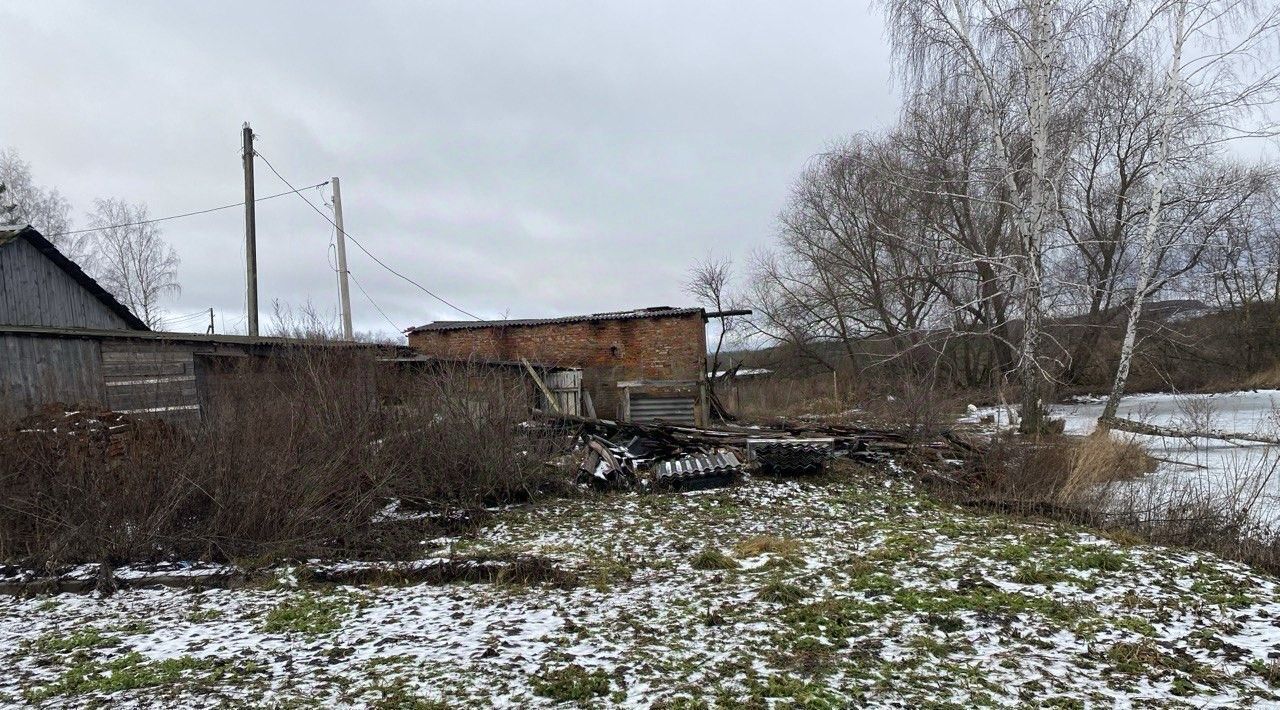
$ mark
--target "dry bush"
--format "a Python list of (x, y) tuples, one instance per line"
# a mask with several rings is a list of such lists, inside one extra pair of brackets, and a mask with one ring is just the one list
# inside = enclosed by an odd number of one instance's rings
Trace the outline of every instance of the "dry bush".
[(1058, 483), (1055, 495), (1056, 500), (1066, 503), (1076, 502), (1091, 495), (1107, 484), (1155, 472), (1158, 463), (1135, 438), (1100, 429), (1089, 435), (1069, 444), (1069, 467), (1064, 478)]
[(922, 439), (931, 439), (943, 430), (950, 429), (963, 409), (964, 401), (954, 393), (937, 388), (933, 383), (903, 378), (886, 388), (893, 394), (885, 394), (875, 391), (857, 401), (858, 419), (865, 423), (901, 429)]
[(188, 432), (168, 427), (145, 427), (119, 452), (92, 438), (4, 428), (0, 433), (0, 559), (28, 564), (145, 561), (163, 558), (266, 561), (289, 557), (371, 556), (396, 557), (411, 553), (423, 530), (374, 524), (375, 515), (394, 499), (407, 498), (444, 509), (511, 500), (544, 489), (543, 456), (557, 443), (554, 432), (521, 426), (528, 400), (479, 371), (402, 373), (394, 378), (403, 399), (388, 405), (379, 394), (389, 366), (365, 350), (305, 346), (283, 357), (238, 359), (206, 373), (205, 418)]
[(171, 528), (173, 520), (183, 517), (190, 499), (181, 492), (190, 486), (173, 484), (173, 457), (158, 454), (187, 449), (183, 434), (167, 427), (142, 427), (121, 450), (115, 450), (104, 437), (68, 434), (51, 428), (22, 431), (7, 425), (0, 437), (0, 559), (22, 559), (37, 563), (58, 560), (96, 561), (129, 557), (148, 550), (158, 531)]
[(388, 423), (378, 446), (378, 458), (385, 467), (396, 472), (397, 496), (411, 503), (468, 507), (527, 499), (534, 494), (563, 486), (567, 480), (544, 463), (564, 445), (554, 432), (527, 423), (533, 390), (519, 372), (483, 368), (465, 363), (437, 363), (396, 377), (396, 405), (388, 410)]
[(1053, 514), (1079, 521), (1091, 520), (1100, 505), (1099, 500), (1109, 495), (1114, 484), (1154, 471), (1157, 463), (1133, 437), (1123, 438), (1105, 431), (1084, 437), (1048, 433), (1031, 439), (1005, 433), (992, 438), (983, 457), (970, 460), (966, 471), (956, 478), (967, 483), (963, 486), (950, 485), (942, 480), (939, 492), (944, 496), (962, 503), (994, 508), (1007, 512), (1027, 514)]
[(1232, 559), (1239, 560), (1270, 573), (1280, 572), (1280, 531), (1276, 526), (1280, 520), (1269, 493), (1280, 474), (1280, 452), (1268, 447), (1243, 450), (1225, 460), (1225, 470), (1172, 471), (1109, 491), (1101, 502), (1105, 505), (1102, 526), (1122, 530), (1154, 543), (1208, 551)]
[(811, 416), (833, 421), (844, 420), (866, 424), (900, 427), (928, 436), (950, 425), (974, 393), (962, 398), (958, 392), (937, 386), (934, 377), (920, 377), (886, 368), (856, 372), (842, 372), (834, 381), (831, 372), (804, 376), (779, 376), (741, 381), (721, 392), (723, 401), (740, 403), (739, 413), (745, 420), (758, 421)]
[(930, 478), (933, 489), (946, 498), (962, 504), (1014, 514), (1053, 518), (1091, 526), (1129, 540), (1207, 551), (1246, 563), (1269, 573), (1280, 573), (1280, 510), (1273, 509), (1269, 493), (1280, 478), (1280, 450), (1264, 448), (1247, 449), (1226, 461), (1226, 471), (1185, 467), (1150, 476), (1141, 475), (1155, 471), (1158, 461), (1133, 438), (1100, 431), (1087, 437), (1045, 437), (1033, 441), (1010, 436), (996, 437), (987, 455), (972, 463), (963, 486)]

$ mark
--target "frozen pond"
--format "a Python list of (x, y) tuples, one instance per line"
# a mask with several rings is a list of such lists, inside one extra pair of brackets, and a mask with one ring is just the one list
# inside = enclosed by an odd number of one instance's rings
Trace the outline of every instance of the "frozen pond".
[[(1177, 494), (1188, 490), (1211, 491), (1218, 497), (1231, 500), (1237, 509), (1252, 507), (1255, 520), (1280, 528), (1280, 447), (1248, 442), (1231, 442), (1217, 439), (1157, 437), (1116, 432), (1118, 436), (1131, 437), (1143, 443), (1151, 454), (1162, 460), (1156, 472), (1133, 483), (1136, 492), (1154, 502), (1171, 499)], [(1280, 390), (1255, 390), (1204, 395), (1163, 393), (1134, 395), (1123, 398), (1118, 416), (1147, 424), (1186, 430), (1247, 433), (1280, 438)], [(1077, 402), (1050, 406), (1051, 417), (1065, 419), (1067, 434), (1091, 434), (1104, 405), (1103, 398), (1081, 398)], [(977, 421), (980, 417), (994, 415), (1002, 426), (1007, 419), (1002, 411), (989, 408), (973, 412), (965, 421)]]

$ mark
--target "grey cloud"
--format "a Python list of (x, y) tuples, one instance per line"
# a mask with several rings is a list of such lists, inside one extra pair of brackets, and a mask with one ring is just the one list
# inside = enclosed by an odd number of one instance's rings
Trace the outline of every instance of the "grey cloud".
[[(844, 2), (704, 3), (138, 3), (120, 4), (47, 2), (0, 7), (7, 40), (0, 95), (25, 98), (0, 114), (0, 144), (13, 145), (32, 163), (42, 183), (59, 186), (82, 210), (98, 195), (146, 201), (157, 216), (239, 200), (238, 127), (251, 120), (265, 156), (299, 186), (341, 175), (348, 228), (379, 257), (482, 316), (532, 316), (689, 301), (679, 286), (689, 262), (711, 250), (740, 257), (769, 241), (788, 186), (807, 157), (843, 134), (880, 127), (894, 114), (888, 59), (877, 16), (866, 6)], [(258, 214), (263, 303), (312, 301), (330, 309), (337, 300), (327, 252), (331, 229), (295, 197), (261, 203)], [(165, 224), (165, 235), (182, 257), (183, 296), (167, 306), (177, 314), (214, 306), (230, 323), (241, 316), (243, 284), (241, 214), (230, 211)], [(352, 250), (350, 269), (399, 327), (457, 315)], [(352, 295), (358, 329), (390, 330), (358, 290)], [(284, 189), (260, 164), (259, 195)]]

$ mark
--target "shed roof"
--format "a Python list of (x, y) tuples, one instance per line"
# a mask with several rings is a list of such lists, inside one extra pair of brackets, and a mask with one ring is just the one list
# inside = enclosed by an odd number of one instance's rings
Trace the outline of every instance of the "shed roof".
[(0, 225), (0, 248), (19, 239), (24, 240), (79, 284), (82, 288), (121, 318), (134, 330), (146, 331), (150, 329), (147, 325), (79, 266), (60, 252), (53, 244), (30, 225)]
[(583, 315), (542, 318), (498, 320), (449, 321), (437, 321), (407, 329), (409, 333), (417, 332), (477, 329), (503, 327), (537, 326), (541, 325), (575, 323), (579, 322), (625, 320), (684, 316), (704, 313), (703, 308), (678, 308), (667, 306), (659, 306), (626, 311), (608, 312)]
[(270, 336), (253, 336), (229, 334), (212, 334), (158, 331), (118, 330), (66, 327), (11, 325), (0, 324), (0, 334), (89, 339), (113, 339), (140, 340), (177, 343), (197, 343), (254, 346), (285, 346), (365, 349), (384, 350), (412, 355), (417, 352), (404, 345), (334, 340), (316, 340)]

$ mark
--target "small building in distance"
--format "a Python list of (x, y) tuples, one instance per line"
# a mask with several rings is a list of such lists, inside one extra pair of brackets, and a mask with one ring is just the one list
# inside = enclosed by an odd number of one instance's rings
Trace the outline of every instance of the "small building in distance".
[[(546, 406), (524, 363), (425, 357), (402, 345), (257, 336), (155, 332), (36, 230), (24, 225), (0, 228), (0, 424), (58, 404), (103, 407), (121, 414), (165, 419), (175, 424), (195, 424), (206, 420), (211, 411), (234, 408), (239, 390), (271, 390), (283, 385), (288, 368), (351, 358), (377, 364), (371, 382), (351, 378), (351, 385), (368, 388), (369, 397), (392, 404), (413, 394), (415, 384), (425, 378), (450, 382), (503, 383), (503, 391), (528, 402), (530, 406)], [(531, 367), (568, 411), (579, 399), (576, 384), (581, 374), (569, 368), (548, 367), (537, 361)]]
[(407, 330), (409, 346), (427, 356), (447, 358), (474, 358), (509, 361), (529, 360), (547, 365), (582, 369), (583, 414), (641, 422), (659, 420), (691, 424), (705, 424), (708, 420), (705, 364), (707, 311), (700, 308), (676, 308), (663, 306), (626, 311), (548, 318), (493, 321), (437, 321)]

